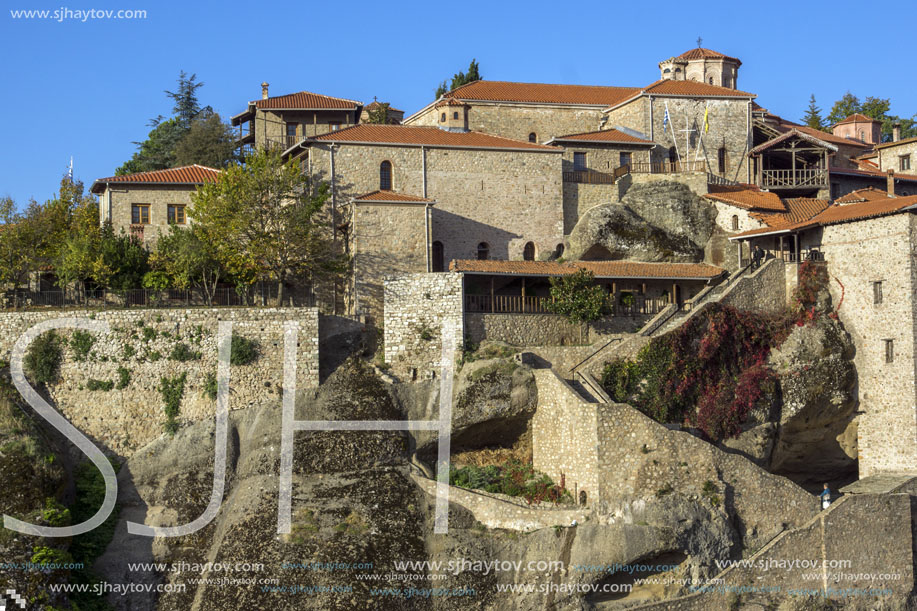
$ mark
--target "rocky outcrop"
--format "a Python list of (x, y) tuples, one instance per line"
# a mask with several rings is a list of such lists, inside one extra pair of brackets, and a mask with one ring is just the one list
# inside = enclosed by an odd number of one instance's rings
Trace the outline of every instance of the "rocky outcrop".
[(582, 216), (570, 235), (567, 256), (574, 259), (628, 259), (646, 261), (696, 262), (704, 260), (704, 248), (714, 229), (715, 209), (683, 184), (667, 181), (632, 186), (619, 204), (606, 204), (593, 207)]

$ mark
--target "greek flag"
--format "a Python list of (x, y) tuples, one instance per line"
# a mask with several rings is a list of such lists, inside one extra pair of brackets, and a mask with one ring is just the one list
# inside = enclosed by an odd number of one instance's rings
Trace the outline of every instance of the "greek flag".
[(667, 127), (670, 121), (669, 110), (666, 101), (664, 114), (663, 127), (664, 133), (667, 133)]

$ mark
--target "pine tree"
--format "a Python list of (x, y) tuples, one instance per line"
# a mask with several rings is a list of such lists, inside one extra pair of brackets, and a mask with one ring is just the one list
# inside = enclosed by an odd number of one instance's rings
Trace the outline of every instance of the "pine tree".
[(810, 128), (826, 131), (826, 126), (824, 120), (821, 115), (821, 109), (817, 106), (814, 94), (811, 94), (810, 99), (809, 106), (803, 119), (803, 123)]
[(451, 86), (447, 85), (447, 81), (443, 81), (438, 87), (436, 91), (436, 97), (438, 98), (442, 96), (446, 93), (454, 90), (466, 84), (482, 79), (479, 69), (479, 65), (476, 61), (476, 59), (472, 59), (469, 65), (467, 74), (460, 71), (454, 75), (451, 82)]

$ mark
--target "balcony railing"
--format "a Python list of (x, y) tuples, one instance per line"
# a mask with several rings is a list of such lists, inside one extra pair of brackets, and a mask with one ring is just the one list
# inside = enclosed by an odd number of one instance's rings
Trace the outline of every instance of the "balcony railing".
[[(550, 313), (547, 304), (552, 301), (551, 297), (537, 296), (505, 295), (465, 295), (465, 312), (470, 313), (493, 313), (504, 314), (527, 313)], [(632, 303), (628, 305), (617, 303), (611, 305), (611, 316), (619, 316), (654, 315), (663, 309), (668, 303), (666, 299), (635, 296)]]
[(305, 136), (295, 135), (282, 135), (280, 136), (271, 136), (266, 138), (265, 144), (265, 148), (278, 148), (284, 151), (304, 140)]
[(636, 162), (631, 164), (630, 171), (634, 173), (666, 174), (696, 172), (706, 172), (706, 163), (703, 159), (696, 161), (674, 161), (652, 162)]
[(828, 183), (828, 170), (820, 168), (813, 169), (788, 169), (766, 170), (761, 170), (761, 183), (759, 186), (763, 188), (802, 188), (809, 187), (814, 188), (827, 187)]
[[(258, 285), (247, 288), (217, 288), (211, 294), (195, 289), (136, 289), (120, 291), (103, 289), (87, 290), (70, 289), (45, 291), (11, 290), (0, 292), (0, 309), (37, 308), (92, 308), (137, 307), (163, 308), (174, 307), (209, 307), (272, 306), (276, 305), (277, 287), (272, 285)], [(317, 300), (310, 288), (287, 288), (282, 306), (313, 307)]]

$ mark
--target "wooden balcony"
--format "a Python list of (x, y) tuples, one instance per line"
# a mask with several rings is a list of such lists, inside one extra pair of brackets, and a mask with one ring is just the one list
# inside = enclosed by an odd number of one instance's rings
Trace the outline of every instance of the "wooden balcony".
[(275, 136), (267, 137), (265, 141), (265, 148), (277, 148), (284, 152), (291, 147), (301, 142), (306, 136), (294, 135), (282, 135), (280, 136)]
[(771, 189), (827, 188), (829, 182), (827, 169), (821, 168), (791, 170), (790, 169), (761, 170), (759, 181), (760, 188)]
[[(522, 313), (550, 313), (547, 304), (551, 301), (551, 297), (539, 296), (505, 295), (474, 295), (470, 294), (465, 296), (465, 312), (472, 313), (517, 314)], [(669, 304), (667, 300), (660, 298), (649, 298), (642, 296), (636, 296), (630, 304), (612, 303), (610, 316), (655, 315)]]
[(691, 173), (694, 172), (706, 172), (706, 163), (703, 159), (696, 161), (675, 161), (651, 162), (636, 162), (631, 164), (630, 168), (630, 172), (635, 173), (665, 174)]

